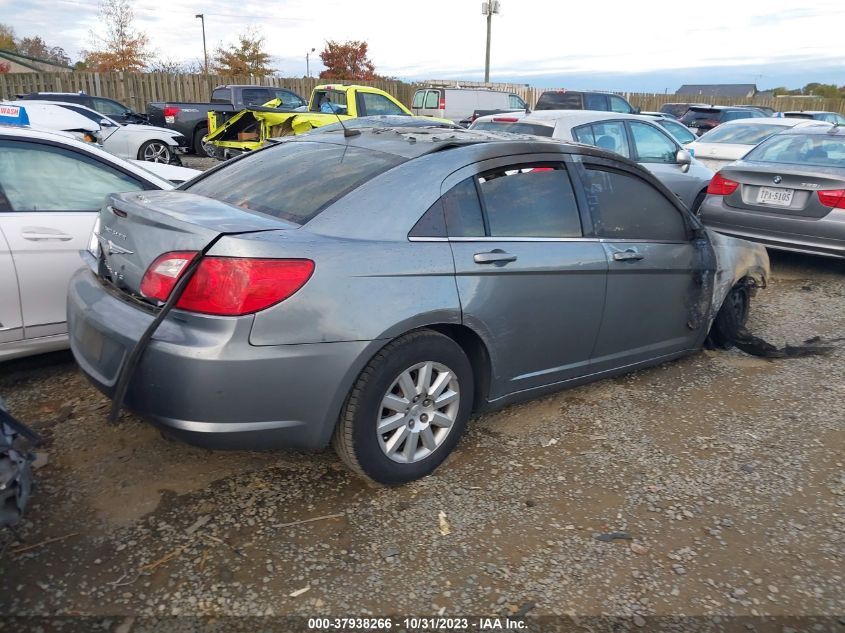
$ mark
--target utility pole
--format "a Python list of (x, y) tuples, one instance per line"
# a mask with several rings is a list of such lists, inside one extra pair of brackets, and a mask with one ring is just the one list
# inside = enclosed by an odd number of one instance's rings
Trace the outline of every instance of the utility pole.
[(316, 49), (312, 47), (312, 49), (307, 53), (306, 54), (306, 63), (307, 77), (309, 78), (311, 77), (310, 72), (310, 54), (314, 53)]
[(493, 15), (500, 13), (500, 2), (497, 0), (490, 0), (482, 3), (482, 14), (486, 15), (487, 21), (486, 59), (485, 66), (485, 83), (489, 83), (490, 79), (490, 62), (491, 42), (492, 20)]
[(207, 75), (209, 71), (208, 64), (208, 60), (206, 42), (206, 37), (204, 21), (204, 14), (196, 14), (195, 17), (201, 19), (202, 27), (203, 40), (204, 62), (205, 74)]

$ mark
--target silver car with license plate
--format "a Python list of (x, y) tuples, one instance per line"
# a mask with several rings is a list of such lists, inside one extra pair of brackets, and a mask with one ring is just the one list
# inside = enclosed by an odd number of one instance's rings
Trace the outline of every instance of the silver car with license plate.
[(651, 116), (632, 115), (611, 112), (557, 110), (547, 110), (530, 113), (511, 113), (481, 117), (474, 122), (470, 129), (491, 130), (529, 134), (592, 145), (608, 151), (612, 151), (638, 163), (651, 172), (689, 208), (695, 212), (703, 200), (713, 172), (699, 162)]
[(768, 138), (740, 160), (725, 167), (714, 177), (701, 210), (702, 221), (719, 232), (759, 242), (773, 248), (836, 257), (845, 257), (845, 127), (817, 124), (797, 127)]
[(765, 284), (769, 265), (764, 248), (709, 232), (654, 176), (621, 156), (590, 147), (505, 134), (416, 128), (335, 132), (286, 140), (225, 164), (176, 191), (114, 195), (100, 213), (97, 244), (69, 285), (68, 308), (73, 354), (94, 385), (171, 434), (213, 448), (323, 447), (331, 441), (348, 467), (380, 483), (397, 484), (430, 474), (455, 446), (471, 414), (675, 358), (699, 350), (725, 301), (747, 308), (748, 286)]

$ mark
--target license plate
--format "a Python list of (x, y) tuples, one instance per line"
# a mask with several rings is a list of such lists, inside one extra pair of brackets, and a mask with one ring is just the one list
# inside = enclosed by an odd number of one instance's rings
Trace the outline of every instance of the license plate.
[(790, 189), (776, 188), (761, 187), (757, 196), (757, 202), (761, 204), (766, 204), (770, 205), (787, 207), (791, 205), (793, 197), (794, 190)]

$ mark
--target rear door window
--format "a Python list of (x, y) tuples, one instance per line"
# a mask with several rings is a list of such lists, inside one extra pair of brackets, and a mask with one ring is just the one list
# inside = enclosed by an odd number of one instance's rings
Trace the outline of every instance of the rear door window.
[(509, 97), (509, 107), (516, 109), (526, 109), (527, 106), (523, 99), (517, 95), (511, 94)]
[[(606, 150), (618, 153), (627, 158), (631, 158), (631, 152), (629, 146), (624, 123), (620, 121), (611, 121), (609, 122), (597, 122), (587, 126), (576, 128), (576, 137), (579, 142), (587, 143)], [(583, 128), (590, 128), (589, 132)], [(592, 134), (592, 143), (589, 139)]]
[(644, 241), (662, 241), (683, 242), (688, 240), (687, 229), (680, 211), (653, 185), (638, 177), (621, 171), (588, 166), (585, 172), (585, 190), (588, 206), (597, 235), (602, 238), (617, 239), (630, 239)]
[(632, 113), (633, 109), (631, 107), (628, 102), (620, 97), (614, 95), (610, 95), (609, 98), (610, 106), (610, 110), (614, 112), (625, 113)]
[(485, 235), (484, 221), (475, 183), (475, 178), (467, 178), (447, 192), (442, 198), (443, 210), (449, 237), (481, 237)]
[(242, 99), (245, 106), (261, 105), (275, 98), (275, 95), (271, 94), (270, 90), (266, 88), (246, 88), (242, 90)]
[(425, 90), (417, 90), (414, 94), (412, 102), (412, 108), (416, 109), (420, 109), (424, 107), (425, 98), (426, 92)]
[(440, 92), (436, 90), (428, 90), (425, 95), (425, 109), (439, 109), (440, 96)]
[(584, 96), (584, 109), (600, 111), (608, 111), (607, 97), (606, 95), (593, 93), (586, 93)]
[(122, 117), (128, 113), (128, 109), (120, 104), (109, 99), (100, 98), (92, 98), (94, 109), (100, 113), (112, 117)]
[(402, 158), (395, 155), (352, 147), (323, 143), (294, 141), (283, 143), (257, 152), (230, 164), (185, 188), (189, 192), (222, 201), (235, 206), (277, 217), (299, 224), (306, 223), (331, 204), (376, 176), (403, 162)]
[(638, 162), (655, 163), (675, 163), (678, 148), (669, 137), (654, 126), (642, 122), (630, 121), (629, 123), (635, 148), (635, 157)]
[(211, 103), (232, 103), (231, 92), (230, 88), (218, 88), (213, 90), (211, 97)]
[(580, 237), (582, 232), (576, 200), (568, 173), (560, 163), (524, 167), (505, 168), (484, 174), (478, 180), (490, 237), (538, 237), (557, 238)]

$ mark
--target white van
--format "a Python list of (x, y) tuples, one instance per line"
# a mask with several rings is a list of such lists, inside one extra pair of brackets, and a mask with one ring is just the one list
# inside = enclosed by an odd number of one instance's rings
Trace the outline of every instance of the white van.
[(415, 115), (436, 117), (450, 119), (461, 125), (468, 125), (472, 121), (473, 113), (480, 110), (487, 114), (495, 112), (525, 110), (527, 106), (523, 99), (518, 95), (511, 93), (482, 88), (464, 88), (430, 87), (417, 90), (413, 96), (412, 109)]

